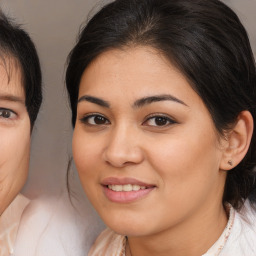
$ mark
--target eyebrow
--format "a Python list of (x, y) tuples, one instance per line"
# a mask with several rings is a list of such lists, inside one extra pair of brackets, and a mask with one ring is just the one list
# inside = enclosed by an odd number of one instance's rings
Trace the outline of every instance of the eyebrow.
[(110, 108), (110, 104), (106, 101), (99, 98), (98, 98), (91, 96), (85, 95), (83, 96), (78, 99), (78, 103), (82, 102), (83, 101), (87, 101), (98, 105), (103, 107)]
[[(188, 105), (181, 100), (172, 95), (168, 94), (163, 94), (161, 95), (157, 95), (145, 97), (137, 100), (135, 102), (133, 105), (133, 107), (138, 108), (140, 108), (144, 106), (155, 102), (166, 101), (172, 101), (183, 105), (188, 107)], [(99, 98), (87, 95), (84, 95), (78, 99), (78, 103), (85, 101), (93, 103), (103, 107), (110, 108), (110, 104), (109, 102)]]
[(183, 105), (188, 107), (188, 105), (181, 100), (172, 95), (168, 94), (164, 94), (160, 95), (155, 95), (146, 97), (136, 100), (134, 104), (133, 105), (134, 107), (139, 108), (144, 106), (155, 102), (166, 101), (172, 101)]
[(21, 98), (13, 95), (9, 95), (5, 94), (6, 95), (0, 95), (0, 100), (15, 102), (22, 103), (20, 104), (25, 104), (25, 103), (24, 99)]

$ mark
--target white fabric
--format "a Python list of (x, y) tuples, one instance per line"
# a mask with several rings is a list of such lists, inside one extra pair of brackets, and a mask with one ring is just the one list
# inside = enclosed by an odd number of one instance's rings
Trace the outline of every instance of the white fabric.
[[(223, 239), (219, 239), (204, 256), (256, 256), (256, 212), (250, 205), (247, 201), (244, 206), (240, 212), (235, 212), (234, 223), (233, 221), (230, 234), (226, 242), (223, 245)], [(218, 251), (220, 247), (224, 247), (220, 252)]]
[(19, 226), (22, 215), (24, 210), (29, 203), (29, 200), (23, 196), (22, 195), (18, 195), (11, 203), (8, 207), (4, 212), (0, 218), (0, 256), (8, 256), (13, 253), (15, 241)]
[(14, 252), (14, 256), (83, 256), (87, 255), (88, 251), (96, 237), (104, 227), (104, 226), (100, 220), (96, 215), (93, 209), (89, 203), (82, 207), (85, 199), (83, 197), (83, 203), (79, 201), (74, 200), (74, 206), (71, 205), (67, 194), (63, 194), (58, 197), (48, 198), (50, 197), (41, 198), (31, 201), (30, 205), (25, 209), (17, 237)]
[[(256, 256), (256, 214), (255, 210), (251, 208), (250, 203), (246, 202), (245, 206), (240, 213), (236, 213), (234, 222), (231, 233), (223, 249), (219, 255), (222, 256)], [(208, 256), (213, 256), (209, 254)]]

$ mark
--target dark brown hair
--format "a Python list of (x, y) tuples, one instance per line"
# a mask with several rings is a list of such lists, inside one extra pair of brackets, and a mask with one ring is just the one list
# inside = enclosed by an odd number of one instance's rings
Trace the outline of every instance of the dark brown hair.
[[(83, 29), (80, 34), (78, 42), (70, 54), (66, 75), (66, 84), (69, 96), (72, 113), (72, 122), (75, 126), (78, 95), (80, 80), (84, 71), (93, 60), (102, 53), (110, 49), (119, 48), (126, 46), (141, 45), (150, 46), (158, 50), (186, 76), (192, 87), (203, 100), (211, 115), (217, 131), (221, 135), (235, 123), (241, 111), (248, 110), (252, 115), (255, 122), (256, 115), (256, 77), (255, 62), (246, 31), (235, 13), (223, 3), (217, 0), (116, 0), (106, 6), (95, 15)], [(254, 169), (256, 162), (256, 139), (254, 130), (251, 144), (247, 154), (240, 164), (232, 169), (227, 176), (223, 201), (231, 203), (237, 209), (242, 205), (245, 199), (249, 198), (252, 202), (256, 200), (256, 174)]]
[(35, 46), (28, 34), (18, 25), (16, 24), (8, 18), (0, 11), (0, 57), (4, 63), (8, 59), (12, 59), (17, 61), (19, 67), (22, 74), (22, 79), (21, 83), (24, 89), (25, 93), (25, 102), (26, 106), (30, 119), (31, 126), (32, 128), (37, 117), (42, 100), (42, 85), (41, 70), (39, 60)]

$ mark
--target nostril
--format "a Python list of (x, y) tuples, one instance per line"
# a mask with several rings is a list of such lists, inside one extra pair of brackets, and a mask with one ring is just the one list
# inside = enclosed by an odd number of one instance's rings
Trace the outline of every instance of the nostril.
[(115, 154), (109, 152), (105, 154), (104, 155), (104, 159), (107, 164), (116, 167), (123, 167), (140, 163), (143, 159), (143, 155), (141, 153), (137, 152), (138, 153), (133, 152), (133, 153), (120, 154), (122, 152), (119, 152), (119, 154)]
[(111, 159), (113, 160), (106, 160), (106, 162), (107, 164), (112, 166), (121, 168), (122, 167), (128, 166), (134, 164), (132, 161), (122, 161), (120, 158), (119, 162), (116, 158), (115, 160)]

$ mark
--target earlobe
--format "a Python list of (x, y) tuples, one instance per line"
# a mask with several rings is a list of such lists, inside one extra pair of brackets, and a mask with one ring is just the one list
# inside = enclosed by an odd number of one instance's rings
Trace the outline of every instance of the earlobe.
[(237, 122), (233, 128), (228, 134), (228, 136), (226, 146), (223, 152), (223, 154), (220, 165), (220, 169), (223, 170), (229, 170), (233, 168), (239, 164), (245, 156), (249, 148), (253, 132), (253, 119), (251, 113), (248, 111), (242, 111), (239, 115), (237, 119)]

